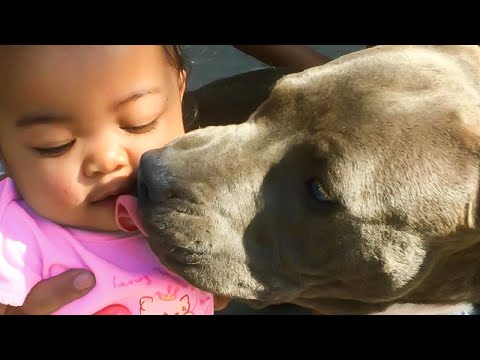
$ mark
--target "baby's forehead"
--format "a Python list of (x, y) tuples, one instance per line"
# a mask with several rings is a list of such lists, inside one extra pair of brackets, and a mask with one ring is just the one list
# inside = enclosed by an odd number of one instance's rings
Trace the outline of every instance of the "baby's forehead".
[(26, 66), (30, 67), (32, 63), (36, 65), (42, 64), (46, 66), (64, 66), (68, 64), (76, 66), (90, 65), (99, 62), (109, 62), (128, 61), (132, 59), (154, 59), (159, 63), (166, 63), (164, 52), (160, 50), (158, 45), (0, 45), (0, 66), (5, 66), (9, 68), (21, 66)]
[(124, 45), (0, 45), (0, 57), (5, 58), (19, 58), (26, 57), (31, 60), (37, 60), (43, 57), (50, 57), (54, 56), (66, 58), (71, 57), (71, 58), (80, 60), (83, 58), (94, 56), (115, 56), (132, 50), (132, 46)]
[(101, 71), (121, 73), (129, 74), (134, 69), (153, 73), (165, 71), (169, 63), (163, 51), (159, 51), (158, 45), (1, 45), (0, 50), (0, 80), (4, 83), (22, 81), (27, 81), (27, 78), (43, 76), (49, 79), (61, 77), (67, 74), (92, 74)]
[(157, 87), (173, 88), (175, 82), (170, 70), (166, 56), (162, 57), (163, 52), (156, 46), (114, 45), (43, 45), (7, 46), (0, 46), (0, 105), (9, 109), (29, 107), (48, 110), (57, 109), (59, 103), (69, 104), (69, 109), (84, 101), (97, 104), (104, 100), (109, 103), (115, 102), (124, 95), (141, 89), (149, 89)]
[(0, 45), (0, 51), (3, 51), (13, 53), (17, 53), (29, 51), (46, 51), (81, 52), (90, 51), (88, 52), (97, 51), (121, 51), (127, 48), (131, 47), (135, 47), (135, 45)]

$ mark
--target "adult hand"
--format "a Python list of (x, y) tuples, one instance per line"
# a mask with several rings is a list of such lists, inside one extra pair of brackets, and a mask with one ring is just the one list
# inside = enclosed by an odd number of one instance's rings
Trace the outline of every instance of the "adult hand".
[[(7, 306), (0, 304), (0, 314), (13, 315), (46, 315), (54, 312), (71, 302), (87, 294), (95, 285), (95, 279), (92, 273), (85, 270), (77, 269), (72, 269), (56, 276), (39, 282), (31, 291), (27, 297), (23, 306), (17, 307)], [(214, 306), (216, 311), (222, 310), (230, 303), (231, 299), (223, 296), (214, 296)]]
[(73, 301), (80, 298), (88, 293), (95, 285), (95, 278), (93, 274), (86, 270), (78, 269), (72, 269), (56, 276), (42, 281), (32, 288), (25, 301), (23, 306), (19, 307), (7, 306), (0, 304), (0, 314), (15, 315), (46, 315), (54, 312)]
[(225, 309), (231, 301), (232, 299), (223, 296), (215, 295), (214, 296), (214, 307), (215, 311), (219, 311)]

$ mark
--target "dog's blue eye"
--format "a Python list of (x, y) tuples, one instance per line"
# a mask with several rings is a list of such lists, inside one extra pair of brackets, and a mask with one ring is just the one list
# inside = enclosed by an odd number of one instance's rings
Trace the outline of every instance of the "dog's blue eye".
[(323, 203), (328, 202), (330, 202), (330, 200), (326, 194), (325, 193), (320, 182), (316, 179), (311, 179), (307, 184), (307, 188), (311, 196), (316, 200)]

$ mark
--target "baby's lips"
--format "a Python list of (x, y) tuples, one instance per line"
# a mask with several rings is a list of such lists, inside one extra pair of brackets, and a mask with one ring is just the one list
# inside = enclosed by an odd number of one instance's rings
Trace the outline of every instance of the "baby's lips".
[(146, 236), (146, 234), (141, 224), (137, 211), (137, 198), (133, 196), (129, 195), (122, 195), (117, 198), (115, 213), (115, 219), (118, 227), (122, 230), (126, 232), (130, 232), (139, 231)]

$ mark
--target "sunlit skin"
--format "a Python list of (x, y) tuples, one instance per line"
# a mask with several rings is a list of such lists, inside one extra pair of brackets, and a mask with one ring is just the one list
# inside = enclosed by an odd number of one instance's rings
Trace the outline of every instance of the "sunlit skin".
[(131, 191), (140, 157), (145, 151), (162, 147), (184, 133), (182, 118), (181, 103), (185, 88), (185, 73), (180, 73), (170, 64), (164, 51), (160, 46), (1, 46), (0, 53), (0, 150), (3, 165), (27, 204), (39, 214), (61, 225), (103, 231), (118, 231), (114, 217), (114, 206), (117, 195)]

